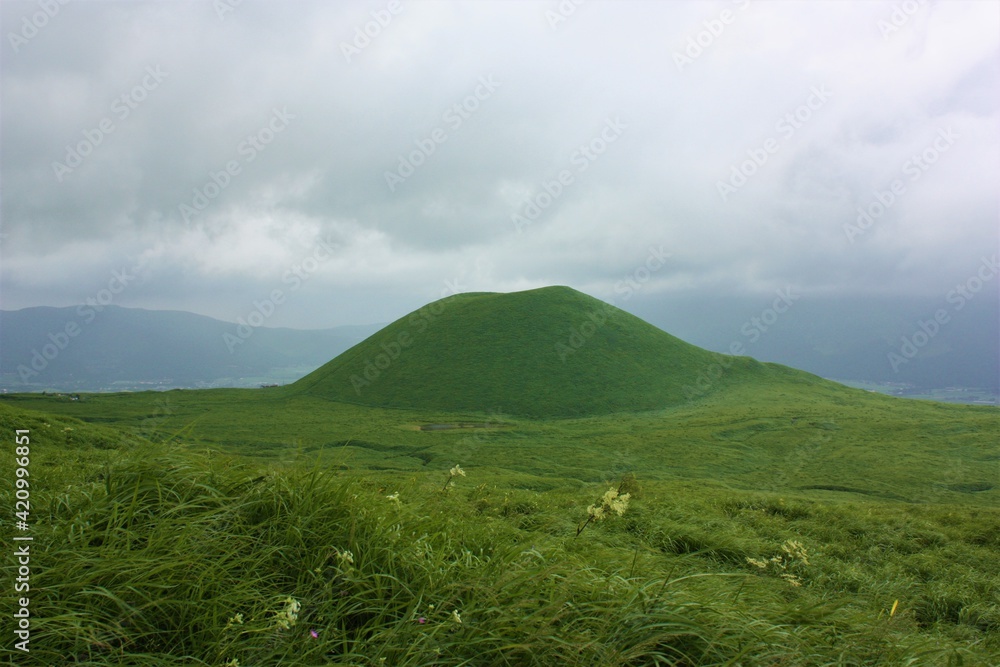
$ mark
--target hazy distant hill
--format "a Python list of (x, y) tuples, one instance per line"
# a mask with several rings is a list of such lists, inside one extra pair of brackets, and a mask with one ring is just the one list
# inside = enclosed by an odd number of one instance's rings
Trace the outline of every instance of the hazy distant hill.
[(108, 306), (100, 312), (85, 306), (64, 308), (40, 307), (0, 312), (0, 386), (10, 391), (60, 390), (64, 391), (209, 386), (250, 386), (261, 382), (294, 380), (366, 337), (378, 326), (341, 327), (323, 330), (299, 330), (263, 327), (239, 332), (234, 324), (186, 312), (149, 310)]
[(681, 404), (728, 388), (750, 386), (793, 391), (813, 387), (822, 392), (839, 386), (807, 373), (745, 357), (725, 356), (691, 345), (622, 310), (567, 287), (549, 287), (513, 293), (465, 293), (439, 300), (403, 317), (287, 388), (288, 395), (303, 393), (332, 400), (384, 407), (480, 411), (500, 410), (511, 414), (542, 417), (562, 417), (650, 410)]
[[(726, 352), (735, 341), (744, 345), (745, 353), (759, 360), (777, 362), (830, 378), (908, 384), (918, 388), (979, 387), (1000, 394), (1000, 299), (995, 285), (990, 284), (959, 309), (943, 295), (939, 297), (833, 296), (801, 296), (782, 314), (767, 313), (775, 296), (720, 295), (713, 298), (644, 294), (618, 305), (689, 342), (709, 349)], [(925, 343), (920, 324), (929, 322), (940, 309), (948, 318)], [(901, 351), (905, 340), (926, 344), (907, 351), (915, 355), (894, 367), (888, 355)]]

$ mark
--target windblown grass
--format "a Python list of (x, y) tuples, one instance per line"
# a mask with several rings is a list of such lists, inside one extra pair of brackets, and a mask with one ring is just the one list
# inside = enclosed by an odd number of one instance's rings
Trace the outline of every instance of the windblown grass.
[[(190, 445), (155, 443), (66, 418), (0, 408), (0, 426), (33, 429), (34, 521), (31, 654), (7, 654), (18, 665), (621, 665), (990, 665), (1000, 650), (1000, 575), (997, 564), (1000, 512), (991, 508), (880, 502), (837, 502), (785, 494), (740, 491), (705, 482), (609, 477), (603, 484), (551, 479), (543, 491), (539, 479), (455, 461), (419, 471), (331, 471), (316, 457), (272, 464)], [(628, 508), (576, 534), (591, 505), (612, 487), (630, 495)], [(783, 567), (763, 570), (751, 563), (782, 556)], [(793, 540), (802, 550), (795, 558), (780, 555)], [(5, 613), (1, 632), (11, 637), (11, 616)], [(10, 581), (11, 559), (4, 560), (5, 579)], [(460, 463), (466, 476), (448, 473)]]

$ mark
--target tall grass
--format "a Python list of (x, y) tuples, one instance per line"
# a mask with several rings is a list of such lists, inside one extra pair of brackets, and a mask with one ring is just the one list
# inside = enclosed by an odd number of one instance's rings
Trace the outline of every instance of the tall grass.
[[(911, 611), (890, 619), (866, 616), (818, 584), (832, 572), (804, 573), (805, 592), (737, 564), (741, 557), (768, 554), (765, 542), (739, 518), (758, 511), (754, 500), (709, 502), (717, 515), (730, 514), (730, 534), (703, 529), (694, 541), (696, 505), (675, 507), (676, 518), (661, 524), (659, 505), (667, 500), (645, 490), (630, 515), (595, 525), (577, 539), (574, 526), (595, 493), (572, 496), (503, 491), (465, 480), (442, 492), (440, 473), (406, 477), (344, 476), (301, 465), (269, 470), (221, 455), (146, 444), (119, 460), (78, 466), (71, 486), (43, 494), (44, 517), (36, 532), (32, 608), (34, 619), (30, 655), (15, 656), (16, 664), (147, 665), (747, 665), (948, 664), (938, 636), (920, 635), (921, 613), (939, 622), (967, 612), (950, 610), (948, 582), (937, 608)], [(994, 631), (996, 606), (983, 599), (979, 622)], [(976, 665), (976, 652), (952, 640), (946, 648)], [(790, 514), (824, 510), (794, 506)], [(984, 591), (996, 593), (987, 576)]]
[[(600, 482), (534, 476), (452, 460), (411, 471), (343, 470), (329, 466), (322, 452), (272, 462), (177, 443), (176, 429), (159, 444), (54, 415), (14, 411), (0, 404), (0, 427), (33, 430), (31, 654), (2, 647), (5, 659), (16, 665), (361, 665), (675, 665), (995, 665), (1000, 654), (1000, 510), (960, 505), (833, 501), (787, 494), (741, 491), (705, 481), (608, 476)], [(576, 533), (594, 501), (612, 487), (631, 497), (626, 511)], [(7, 556), (0, 562), (6, 582), (12, 582), (16, 563)], [(12, 617), (3, 613), (0, 634), (12, 638)], [(2, 480), (2, 503), (13, 496), (10, 480)], [(468, 475), (449, 474), (459, 462)]]

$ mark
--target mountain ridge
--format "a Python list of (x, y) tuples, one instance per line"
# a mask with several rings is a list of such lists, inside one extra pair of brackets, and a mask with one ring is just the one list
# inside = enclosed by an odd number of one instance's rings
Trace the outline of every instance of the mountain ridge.
[(70, 307), (41, 306), (0, 312), (0, 388), (15, 391), (100, 391), (115, 388), (162, 388), (204, 386), (226, 380), (232, 385), (250, 386), (265, 379), (295, 379), (329, 359), (329, 355), (349, 348), (377, 327), (352, 326), (321, 330), (301, 330), (286, 328), (256, 327), (241, 336), (238, 325), (186, 311), (133, 308), (111, 305), (100, 308), (85, 305)]

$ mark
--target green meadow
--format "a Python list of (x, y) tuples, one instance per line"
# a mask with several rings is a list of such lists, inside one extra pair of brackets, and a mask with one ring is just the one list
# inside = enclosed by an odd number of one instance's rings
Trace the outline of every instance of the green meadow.
[[(10, 460), (17, 428), (31, 431), (31, 653), (14, 651), (12, 614), (3, 613), (4, 654), (16, 665), (408, 666), (639, 665), (997, 665), (1000, 659), (1000, 410), (899, 399), (845, 387), (781, 366), (709, 353), (608, 311), (563, 361), (556, 346), (584, 324), (594, 305), (557, 289), (541, 293), (567, 307), (556, 327), (533, 299), (496, 303), (495, 295), (461, 295), (429, 317), (414, 313), (295, 384), (279, 388), (66, 395), (19, 394), (0, 397), (0, 418)], [(675, 361), (638, 363), (616, 376), (614, 363), (582, 382), (587, 367), (625, 349)], [(357, 392), (349, 379), (406, 332), (410, 342)], [(13, 524), (5, 516), (4, 598), (14, 598)], [(14, 476), (3, 478), (3, 498), (13, 511)], [(544, 329), (543, 337), (525, 337), (517, 322)], [(506, 365), (487, 357), (490, 343), (505, 351)], [(484, 321), (492, 312), (512, 312), (517, 316)], [(659, 407), (643, 405), (646, 385)], [(464, 354), (462, 344), (474, 344), (480, 356)]]
[[(15, 664), (170, 665), (381, 665), (727, 665), (995, 664), (1000, 648), (1000, 546), (995, 409), (906, 401), (846, 391), (840, 399), (795, 400), (752, 392), (662, 411), (564, 420), (533, 420), (498, 414), (455, 414), (360, 407), (264, 389), (85, 395), (81, 401), (25, 394), (0, 401), (4, 433), (30, 428), (34, 550), (31, 654), (14, 657)], [(611, 488), (631, 495), (627, 509), (577, 530)], [(300, 606), (295, 624), (280, 625), (289, 598)], [(479, 428), (419, 430), (425, 424), (480, 424)], [(785, 553), (791, 543), (800, 544), (804, 559)], [(10, 582), (16, 565), (8, 558), (3, 564)]]

